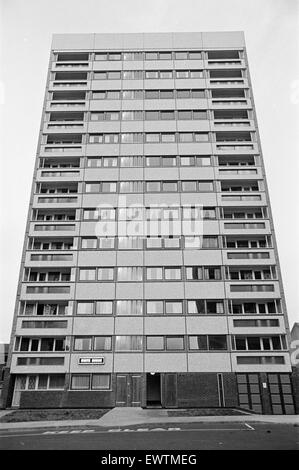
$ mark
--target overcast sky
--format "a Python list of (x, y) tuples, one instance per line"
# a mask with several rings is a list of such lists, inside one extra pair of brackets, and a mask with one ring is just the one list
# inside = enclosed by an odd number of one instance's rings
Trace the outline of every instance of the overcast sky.
[(1, 6), (0, 106), (1, 112), (0, 132), (1, 158), (1, 296), (0, 342), (9, 342), (32, 178), (46, 79), (52, 33), (163, 32), (179, 32), (243, 30), (245, 35), (251, 75), (274, 219), (290, 323), (298, 321), (299, 301), (298, 195), (298, 119), (299, 100), (298, 31), (299, 25), (298, 0), (31, 0), (0, 0)]

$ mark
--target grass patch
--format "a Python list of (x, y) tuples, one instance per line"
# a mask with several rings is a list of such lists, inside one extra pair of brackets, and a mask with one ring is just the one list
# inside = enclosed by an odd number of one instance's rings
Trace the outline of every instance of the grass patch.
[(0, 422), (5, 423), (21, 422), (40, 421), (72, 420), (99, 419), (111, 409), (44, 409), (42, 410), (15, 410), (4, 416), (0, 418)]

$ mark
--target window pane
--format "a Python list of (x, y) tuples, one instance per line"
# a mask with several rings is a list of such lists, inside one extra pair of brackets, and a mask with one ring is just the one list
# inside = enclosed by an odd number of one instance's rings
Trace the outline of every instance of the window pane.
[(74, 350), (79, 351), (88, 351), (92, 349), (92, 346), (91, 337), (76, 337), (74, 341)]
[(149, 350), (163, 350), (164, 348), (164, 340), (163, 336), (147, 336), (146, 341), (146, 349)]
[(173, 75), (173, 72), (169, 70), (169, 71), (162, 70), (161, 72), (160, 70), (160, 78), (163, 79), (171, 79)]
[(169, 99), (174, 98), (174, 91), (172, 90), (161, 90), (160, 93), (160, 98), (163, 99)]
[(161, 183), (158, 181), (151, 181), (146, 183), (146, 191), (149, 192), (159, 192), (161, 189)]
[(172, 336), (174, 337), (166, 337), (166, 349), (169, 350), (183, 350), (184, 348), (184, 337), (182, 336), (176, 336), (178, 337)]
[(49, 378), (49, 389), (64, 389), (65, 377), (64, 375), (50, 375)]
[(96, 351), (111, 350), (112, 343), (112, 339), (111, 336), (99, 336), (94, 338), (94, 350)]
[(209, 349), (212, 350), (226, 350), (227, 348), (226, 336), (224, 335), (218, 335), (212, 336), (213, 335), (209, 336)]
[(203, 300), (194, 300), (192, 301), (188, 301), (188, 313), (191, 314), (205, 314), (205, 301)]
[(180, 248), (180, 238), (176, 237), (178, 238), (165, 238), (164, 241), (164, 246), (166, 249), (169, 248)]
[(91, 281), (95, 280), (95, 274), (96, 270), (94, 269), (80, 269), (80, 274), (79, 278), (81, 282), (83, 280), (87, 281)]
[(195, 181), (182, 181), (182, 191), (191, 192), (196, 192), (197, 190), (197, 182)]
[(96, 304), (96, 309), (95, 314), (104, 315), (111, 315), (113, 312), (113, 301), (97, 301)]
[(179, 268), (165, 268), (165, 279), (168, 280), (180, 280), (181, 278), (181, 269)]
[(148, 249), (161, 248), (162, 246), (162, 238), (157, 238), (151, 237), (146, 239), (146, 245)]
[(146, 142), (153, 143), (158, 143), (160, 140), (160, 135), (158, 134), (151, 133), (147, 133), (146, 136)]
[(93, 302), (78, 302), (77, 305), (77, 314), (81, 315), (84, 314), (93, 314), (93, 310), (94, 306)]
[(208, 349), (207, 336), (205, 335), (201, 335), (197, 336), (189, 336), (189, 349), (192, 350), (206, 350)]
[(142, 301), (140, 300), (118, 300), (116, 306), (116, 314), (119, 315), (142, 315)]
[(113, 280), (114, 276), (114, 269), (112, 268), (99, 268), (98, 271), (98, 280), (109, 281), (109, 280)]
[(177, 90), (177, 98), (186, 99), (186, 98), (190, 98), (190, 90)]
[(147, 301), (146, 306), (147, 312), (145, 313), (150, 314), (157, 314), (162, 315), (163, 313), (163, 301)]
[(115, 339), (115, 350), (118, 351), (130, 351), (135, 350), (133, 351), (138, 351), (142, 350), (142, 336), (116, 336)]
[(92, 374), (92, 384), (91, 388), (94, 390), (106, 390), (110, 388), (110, 374)]
[(147, 280), (162, 280), (163, 276), (162, 275), (162, 268), (160, 267), (154, 267), (150, 268), (147, 268), (146, 271), (147, 276)]
[(89, 374), (81, 375), (74, 375), (73, 373), (72, 377), (71, 386), (72, 389), (81, 390), (88, 390), (90, 387), (90, 378)]
[(177, 190), (177, 182), (163, 182), (162, 185), (162, 190), (165, 192), (176, 192)]
[(84, 249), (95, 249), (97, 246), (97, 240), (96, 238), (92, 239), (82, 238), (81, 244), (81, 248)]
[(175, 142), (175, 134), (163, 134), (162, 132), (161, 137), (161, 141), (165, 143), (165, 142), (169, 143), (170, 142)]
[(166, 309), (166, 314), (182, 314), (183, 312), (182, 303), (181, 301), (177, 301), (171, 302), (166, 301), (165, 305)]

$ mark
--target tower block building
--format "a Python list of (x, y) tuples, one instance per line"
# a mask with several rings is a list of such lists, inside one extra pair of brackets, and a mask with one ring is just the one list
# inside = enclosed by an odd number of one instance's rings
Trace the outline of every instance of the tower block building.
[(5, 407), (31, 408), (140, 406), (172, 408), (205, 407), (234, 407), (266, 414), (291, 414), (295, 411), (289, 349), (289, 330), (287, 316), (243, 32), (205, 32), (199, 33), (88, 34), (53, 35), (45, 95), (16, 303), (9, 357), (4, 383)]

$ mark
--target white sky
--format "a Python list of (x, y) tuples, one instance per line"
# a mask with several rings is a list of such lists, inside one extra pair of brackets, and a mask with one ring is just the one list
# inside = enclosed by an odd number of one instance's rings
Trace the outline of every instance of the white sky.
[(1, 30), (0, 80), (1, 178), (1, 278), (0, 342), (9, 342), (23, 242), (46, 79), (52, 33), (163, 32), (176, 32), (244, 30), (245, 34), (267, 176), (290, 322), (298, 321), (299, 303), (299, 258), (298, 237), (299, 233), (298, 214), (298, 146), (299, 68), (298, 54), (299, 0), (73, 0), (0, 0)]

